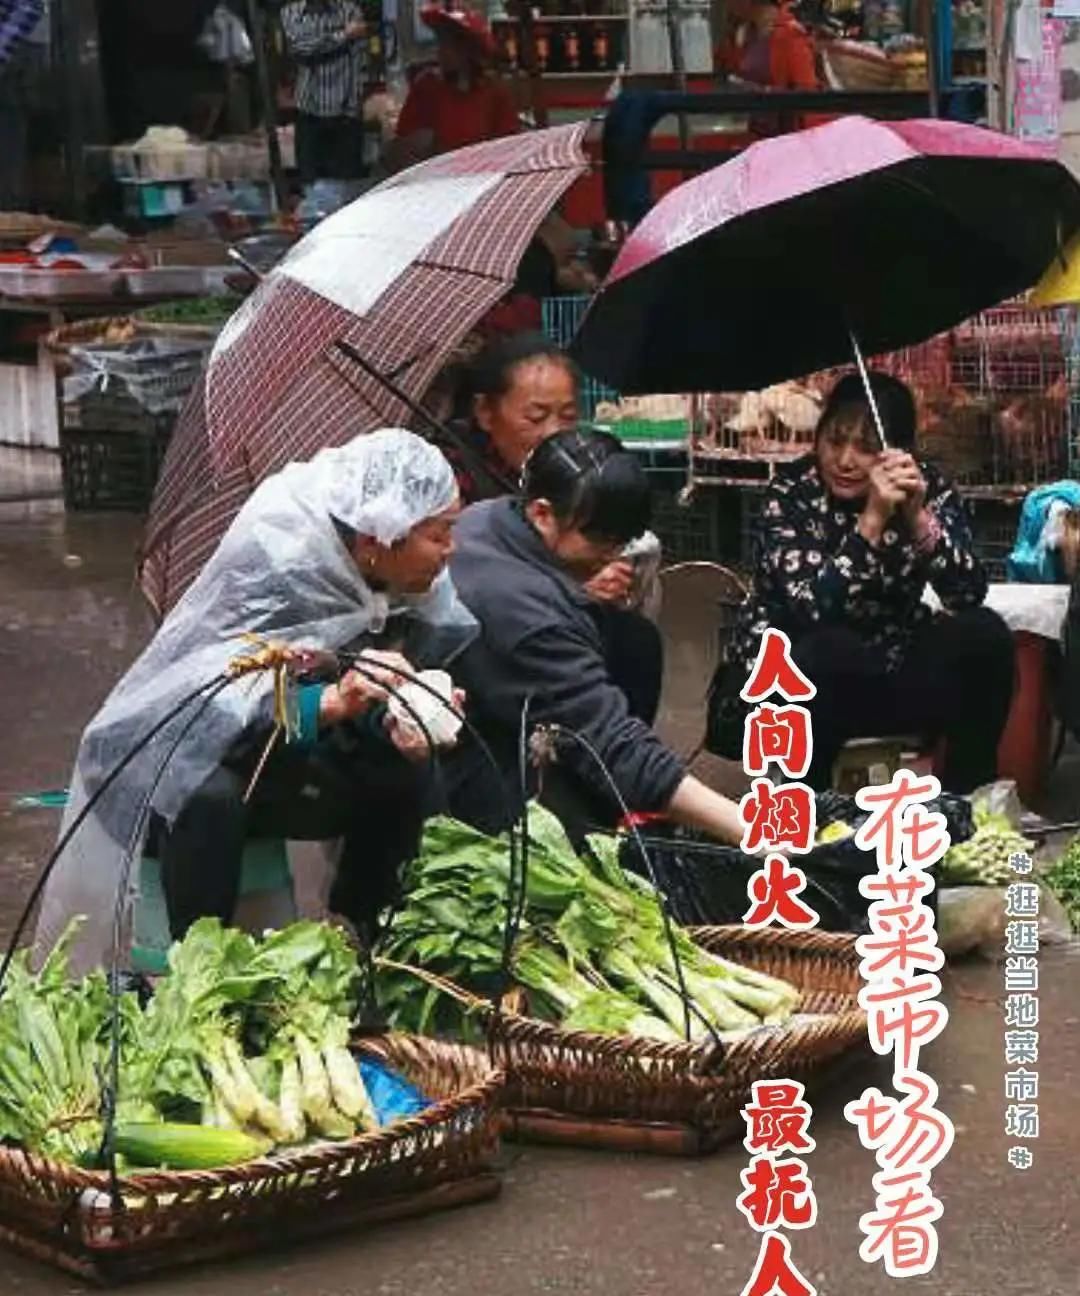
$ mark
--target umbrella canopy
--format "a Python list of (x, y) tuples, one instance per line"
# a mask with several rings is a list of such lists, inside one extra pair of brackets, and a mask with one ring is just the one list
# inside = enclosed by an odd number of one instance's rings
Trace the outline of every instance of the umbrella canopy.
[(852, 334), (870, 355), (915, 344), (1031, 286), (1080, 227), (1080, 188), (1065, 168), (1017, 141), (994, 132), (938, 120), (887, 123), (850, 116), (816, 129), (761, 141), (730, 162), (680, 186), (659, 203), (632, 233), (582, 325), (572, 351), (590, 375), (628, 394), (673, 391), (754, 389), (851, 360)]
[(387, 182), (326, 220), (296, 246), (250, 297), (219, 335), (202, 384), (191, 396), (176, 426), (153, 503), (139, 572), (144, 590), (159, 616), (165, 614), (194, 578), (253, 487), (280, 467), (373, 428), (412, 422), (410, 403), (419, 401), (467, 333), (510, 290), (521, 258), (541, 223), (589, 164), (582, 146), (588, 123), (488, 142), (431, 160)]

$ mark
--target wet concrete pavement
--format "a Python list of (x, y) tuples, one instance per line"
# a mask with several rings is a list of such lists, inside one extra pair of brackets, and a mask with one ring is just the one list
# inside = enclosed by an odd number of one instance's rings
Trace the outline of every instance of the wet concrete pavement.
[[(529, 1148), (507, 1148), (505, 1189), (496, 1202), (223, 1266), (200, 1268), (144, 1286), (160, 1293), (343, 1296), (583, 1293), (617, 1296), (736, 1296), (750, 1277), (757, 1242), (735, 1205), (746, 1151), (736, 1146), (697, 1162)], [(924, 1059), (957, 1130), (956, 1145), (933, 1179), (944, 1208), (939, 1265), (932, 1276), (897, 1283), (858, 1259), (858, 1216), (872, 1207), (872, 1161), (842, 1117), (842, 1106), (868, 1083), (889, 1087), (880, 1063), (871, 1058), (814, 1100), (816, 1149), (808, 1158), (820, 1209), (816, 1228), (792, 1236), (794, 1258), (822, 1296), (880, 1296), (896, 1290), (945, 1296), (1072, 1296), (1080, 1291), (1080, 1209), (1074, 1174), (1080, 1166), (1076, 1095), (1080, 1073), (1080, 951), (1073, 947), (1043, 950), (1042, 961), (1041, 1133), (1031, 1171), (1010, 1171), (1005, 1160), (1001, 989), (1000, 970), (985, 962), (963, 962), (945, 974), (950, 1027)], [(128, 516), (67, 516), (55, 503), (0, 504), (0, 934), (6, 936), (35, 872), (55, 838), (56, 812), (10, 808), (18, 793), (65, 786), (78, 732), (147, 633), (147, 624), (130, 572), (139, 523)], [(80, 1290), (76, 1281), (0, 1252), (0, 1293), (42, 1296)], [(11, 484), (5, 452), (0, 452), (0, 489)], [(35, 485), (50, 471), (25, 468)]]

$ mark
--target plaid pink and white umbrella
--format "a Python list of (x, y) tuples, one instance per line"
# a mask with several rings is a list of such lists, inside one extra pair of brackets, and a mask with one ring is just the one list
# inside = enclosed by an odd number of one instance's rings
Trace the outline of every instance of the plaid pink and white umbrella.
[(166, 614), (193, 580), (253, 487), (281, 467), (380, 426), (411, 424), (410, 407), (369, 371), (374, 370), (414, 403), (420, 401), (462, 339), (511, 288), (521, 259), (543, 220), (589, 164), (583, 148), (587, 122), (485, 143), (431, 160), (385, 183), (320, 224), (267, 277), (220, 333), (203, 379), (177, 421), (153, 503), (140, 564), (141, 586), (158, 615)]

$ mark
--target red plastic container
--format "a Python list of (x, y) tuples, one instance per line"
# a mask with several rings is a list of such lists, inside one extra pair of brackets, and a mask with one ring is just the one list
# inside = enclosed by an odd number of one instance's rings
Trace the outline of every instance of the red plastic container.
[(1050, 640), (1027, 632), (1018, 632), (1013, 636), (1016, 647), (1016, 684), (1010, 713), (998, 750), (999, 778), (1015, 780), (1022, 801), (1029, 806), (1036, 806), (1045, 790), (1051, 754), (1053, 712), (1049, 671), (1047, 667), (1048, 655), (1052, 648)]

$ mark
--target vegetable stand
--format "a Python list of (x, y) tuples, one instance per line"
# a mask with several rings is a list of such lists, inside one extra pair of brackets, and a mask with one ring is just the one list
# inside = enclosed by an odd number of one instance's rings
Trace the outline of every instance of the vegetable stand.
[(234, 1255), (488, 1198), (498, 1193), (499, 1181), (489, 1168), (498, 1133), (498, 1104), (501, 1076), (476, 1049), (396, 1035), (359, 1042), (358, 1056), (383, 1059), (436, 1101), (427, 1110), (374, 1132), (342, 1141), (299, 1148), (240, 1165), (207, 1171), (163, 1171), (122, 1176), (116, 1203), (111, 1200), (108, 1174), (37, 1157), (15, 1148), (0, 1148), (0, 1239), (24, 1253), (103, 1285), (183, 1264)]

